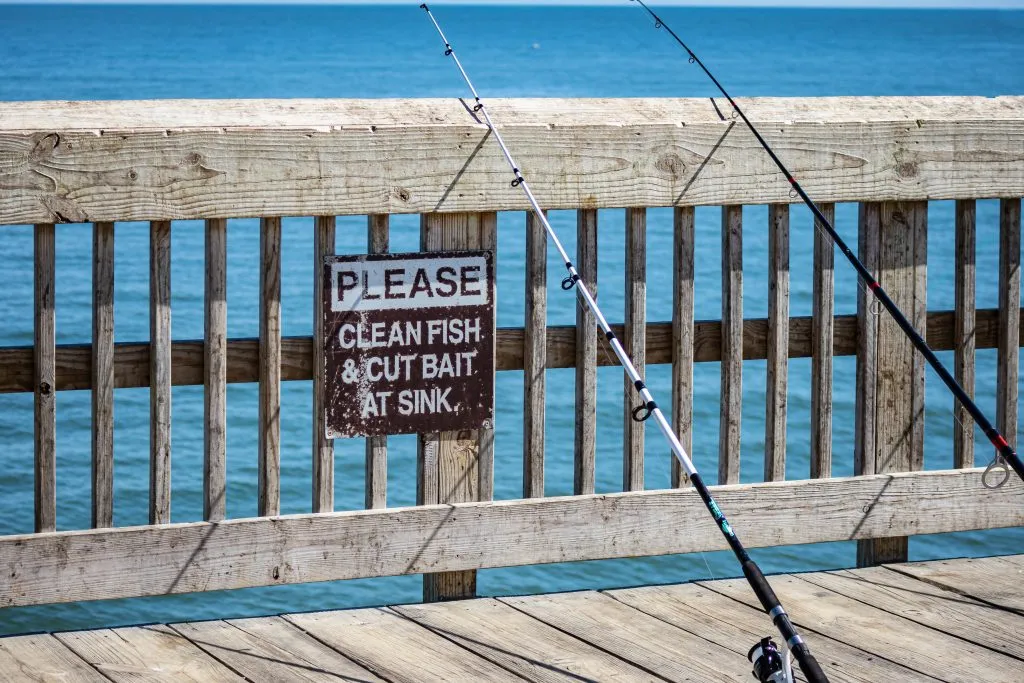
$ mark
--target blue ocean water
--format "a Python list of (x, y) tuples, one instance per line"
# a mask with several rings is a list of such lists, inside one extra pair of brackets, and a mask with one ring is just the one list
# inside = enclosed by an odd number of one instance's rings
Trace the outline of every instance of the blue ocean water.
[[(412, 4), (386, 7), (44, 6), (0, 5), (0, 99), (276, 98), (299, 97), (461, 97), (467, 93), (422, 12)], [(1024, 93), (1024, 12), (996, 11), (713, 9), (667, 8), (663, 14), (738, 96), (904, 95), (996, 95)], [(713, 95), (712, 88), (638, 9), (624, 8), (439, 6), (436, 13), (485, 97), (641, 97)], [(400, 577), (217, 593), (0, 610), (0, 633), (263, 614), (419, 600), (420, 577)], [(729, 554), (706, 554), (481, 571), (482, 595), (620, 586), (735, 575), (738, 570)], [(0, 535), (32, 531), (32, 396), (0, 395)], [(132, 388), (116, 393), (115, 522), (119, 527), (147, 522), (148, 390)], [(89, 393), (65, 392), (58, 395), (58, 526), (63, 530), (89, 526)], [(57, 343), (88, 343), (90, 336), (89, 227), (66, 224), (57, 228)], [(202, 387), (176, 387), (173, 396), (173, 521), (201, 519)], [(148, 227), (127, 222), (116, 229), (116, 335), (119, 342), (148, 339)], [(311, 406), (309, 382), (289, 382), (282, 389), (282, 512), (309, 511)], [(256, 514), (256, 386), (229, 386), (228, 515), (239, 518)], [(30, 226), (3, 228), (4, 286), (0, 291), (0, 345), (32, 344), (32, 249)], [(202, 338), (202, 223), (179, 222), (173, 232), (173, 334), (176, 339)], [(252, 219), (229, 222), (229, 335), (257, 336), (258, 224)], [(285, 220), (282, 284), (285, 335), (309, 335), (311, 330), (312, 220)], [(554, 370), (549, 372), (546, 485), (549, 496), (572, 492), (572, 370)], [(521, 490), (521, 372), (499, 374), (497, 423), (495, 497), (518, 498)], [(608, 367), (599, 372), (598, 491), (621, 489), (621, 373)], [(524, 214), (499, 217), (499, 326), (522, 326)], [(928, 299), (930, 309), (950, 309), (953, 301), (953, 205), (937, 201), (930, 208)], [(910, 555), (915, 559), (1022, 552), (1024, 530), (1009, 530), (913, 538)], [(719, 366), (709, 362), (696, 367), (694, 460), (713, 480), (717, 462)], [(697, 318), (720, 318), (719, 211), (697, 209)], [(767, 315), (767, 209), (752, 206), (744, 211), (745, 316)], [(810, 360), (790, 361), (787, 473), (792, 480), (808, 476)], [(670, 211), (649, 211), (648, 316), (653, 322), (670, 318)], [(600, 293), (610, 319), (623, 316), (623, 211), (607, 209), (600, 216)], [(744, 363), (743, 481), (759, 479), (763, 449), (765, 363)], [(854, 565), (855, 544), (834, 543), (753, 551), (768, 572)], [(835, 360), (834, 470), (837, 476), (853, 472), (853, 358)], [(951, 466), (952, 401), (933, 375), (928, 377), (926, 465), (934, 469)], [(997, 208), (994, 202), (978, 203), (978, 307), (997, 306)], [(805, 210), (793, 211), (792, 315), (810, 315), (812, 225)], [(359, 509), (363, 498), (362, 440), (336, 442), (337, 509)], [(412, 436), (390, 439), (389, 505), (414, 503), (415, 445)], [(647, 488), (668, 486), (669, 452), (653, 429), (647, 434)], [(995, 410), (995, 351), (979, 351), (977, 393), (982, 407)], [(837, 313), (854, 313), (857, 285), (851, 268), (836, 260)], [(339, 220), (339, 252), (365, 251), (365, 218)], [(416, 217), (395, 217), (392, 250), (415, 251), (418, 245)], [(575, 302), (552, 287), (549, 322), (572, 324)], [(845, 238), (856, 242), (856, 206), (839, 206), (836, 225)], [(575, 214), (553, 211), (552, 223), (574, 250)], [(663, 365), (650, 370), (651, 389), (667, 403), (670, 371)], [(551, 283), (562, 267), (552, 259)], [(749, 540), (758, 529), (738, 529)], [(979, 440), (978, 461), (988, 456)]]

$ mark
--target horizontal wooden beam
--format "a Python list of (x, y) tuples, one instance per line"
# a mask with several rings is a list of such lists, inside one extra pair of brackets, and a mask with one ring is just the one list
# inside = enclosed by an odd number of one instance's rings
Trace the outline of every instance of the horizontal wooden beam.
[[(56, 347), (56, 390), (79, 390), (91, 388), (91, 347), (87, 345), (64, 345)], [(115, 348), (115, 387), (120, 388), (145, 387), (150, 385), (149, 343), (118, 343)], [(0, 347), (0, 393), (33, 392), (32, 347)], [(203, 385), (203, 342), (196, 340), (174, 342), (172, 349), (172, 384), (177, 385)], [(242, 383), (258, 381), (258, 339), (230, 339), (227, 351), (227, 382)], [(312, 339), (308, 337), (288, 337), (283, 339), (281, 348), (282, 380), (310, 380), (312, 376)], [(575, 326), (553, 326), (547, 328), (547, 368), (574, 368), (576, 343)], [(520, 328), (500, 328), (497, 335), (496, 370), (521, 370), (523, 366), (524, 330)], [(697, 321), (694, 330), (695, 362), (712, 362), (721, 360), (720, 321)], [(672, 323), (647, 324), (647, 364), (666, 364), (671, 362)], [(953, 312), (942, 311), (929, 313), (927, 329), (928, 342), (936, 351), (953, 349)], [(767, 358), (767, 319), (744, 320), (744, 360)], [(811, 317), (790, 318), (789, 358), (802, 358), (811, 356)], [(835, 320), (834, 356), (855, 355), (857, 337), (856, 316), (837, 316)], [(976, 345), (978, 349), (995, 348), (998, 342), (998, 309), (977, 310)], [(598, 353), (598, 365), (611, 365), (610, 354)], [(622, 326), (613, 326), (617, 334), (622, 334)]]
[[(483, 211), (528, 209), (524, 194), (509, 185), (505, 162), (486, 128), (458, 98), (439, 100), (285, 100), (85, 102), (0, 102), (0, 224)], [(789, 186), (745, 126), (721, 119), (707, 99), (521, 99), (489, 101), (489, 108), (545, 209), (790, 203)], [(743, 108), (818, 202), (883, 201), (1024, 196), (1024, 97), (879, 98), (769, 98), (742, 100)]]
[[(724, 550), (724, 540), (694, 489), (659, 491), (460, 504), (113, 529), (30, 534), (0, 538), (0, 607), (192, 592), (382, 576), (560, 562)], [(979, 469), (713, 487), (715, 496), (749, 548), (1018, 526), (1024, 524), (1024, 484), (1014, 477), (1000, 490), (984, 490)]]

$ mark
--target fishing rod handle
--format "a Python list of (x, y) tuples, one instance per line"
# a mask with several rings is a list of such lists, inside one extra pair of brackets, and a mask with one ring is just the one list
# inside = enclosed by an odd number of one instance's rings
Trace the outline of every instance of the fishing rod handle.
[(748, 558), (742, 562), (744, 576), (760, 601), (764, 610), (771, 618), (786, 641), (786, 645), (793, 654), (806, 678), (809, 683), (828, 683), (827, 677), (808, 647), (794, 627), (766, 578), (754, 560)]

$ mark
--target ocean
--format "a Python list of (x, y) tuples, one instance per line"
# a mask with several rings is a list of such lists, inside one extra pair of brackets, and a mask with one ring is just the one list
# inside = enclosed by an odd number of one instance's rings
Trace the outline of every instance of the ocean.
[[(467, 93), (417, 2), (401, 6), (0, 6), (0, 101), (178, 98), (361, 98), (464, 97)], [(1007, 95), (1024, 93), (1024, 11), (717, 9), (665, 8), (662, 14), (737, 96)], [(435, 12), (484, 97), (708, 97), (713, 88), (665, 33), (656, 31), (638, 6), (619, 7), (437, 6)], [(419, 601), (421, 577), (397, 577), (199, 594), (0, 610), (0, 634), (218, 618)], [(479, 592), (494, 595), (615, 587), (733, 576), (740, 572), (730, 553), (696, 554), (480, 571)], [(32, 532), (32, 395), (0, 394), (0, 535)], [(115, 394), (115, 525), (146, 524), (148, 487), (148, 389), (126, 389)], [(75, 390), (57, 396), (58, 528), (65, 530), (89, 527), (90, 396)], [(90, 229), (79, 224), (57, 227), (57, 343), (90, 342)], [(173, 522), (201, 519), (202, 387), (173, 389)], [(256, 515), (257, 386), (236, 384), (228, 387), (228, 517)], [(116, 340), (148, 340), (148, 226), (124, 222), (116, 228)], [(287, 382), (282, 389), (282, 513), (309, 512), (311, 407), (310, 382)], [(4, 287), (0, 289), (0, 346), (32, 344), (32, 230), (28, 225), (3, 228)], [(200, 221), (173, 225), (173, 338), (198, 340), (203, 334), (203, 233)], [(233, 338), (258, 335), (258, 221), (233, 219), (229, 222), (228, 331)], [(312, 323), (312, 219), (285, 219), (282, 276), (283, 334), (309, 335)], [(503, 372), (498, 377), (496, 437), (495, 497), (520, 498), (522, 485), (522, 373)], [(572, 493), (573, 370), (552, 370), (548, 375), (546, 494)], [(621, 371), (605, 367), (599, 371), (598, 492), (621, 490), (622, 410)], [(507, 213), (499, 216), (498, 325), (523, 325), (524, 213)], [(928, 303), (932, 311), (953, 308), (953, 203), (933, 202), (930, 208)], [(712, 207), (697, 209), (697, 319), (720, 318), (720, 211)], [(695, 369), (694, 461), (713, 480), (717, 469), (719, 365), (705, 362)], [(652, 208), (648, 220), (648, 320), (671, 318), (671, 211)], [(917, 537), (909, 544), (912, 559), (1022, 552), (1024, 529)], [(790, 361), (787, 473), (790, 480), (809, 476), (810, 360)], [(767, 208), (744, 209), (745, 317), (767, 316)], [(765, 362), (744, 363), (742, 480), (758, 481), (763, 459)], [(623, 210), (600, 212), (600, 301), (611, 320), (623, 319)], [(854, 542), (754, 550), (766, 572), (848, 567), (856, 563)], [(834, 474), (853, 473), (854, 359), (835, 360)], [(951, 467), (952, 398), (930, 373), (926, 399), (926, 468)], [(998, 211), (995, 201), (978, 203), (978, 308), (997, 307)], [(793, 209), (790, 315), (810, 315), (812, 226), (807, 210)], [(363, 501), (363, 442), (336, 441), (336, 510), (360, 509)], [(390, 438), (388, 503), (412, 505), (415, 498), (415, 438)], [(648, 429), (645, 478), (649, 489), (668, 487), (669, 453), (659, 434)], [(575, 301), (556, 287), (563, 267), (552, 257), (549, 266), (549, 324), (573, 324)], [(978, 351), (977, 394), (980, 405), (994, 415), (996, 353)], [(858, 284), (849, 264), (836, 258), (836, 314), (854, 313)], [(338, 252), (365, 252), (365, 218), (339, 219)], [(418, 244), (416, 216), (394, 217), (392, 251), (416, 251)], [(648, 374), (652, 391), (666, 405), (670, 394), (669, 366), (654, 366)], [(856, 206), (838, 206), (837, 229), (856, 243)], [(575, 214), (557, 210), (550, 219), (574, 251)], [(976, 458), (983, 465), (990, 453), (979, 437)], [(739, 537), (749, 539), (756, 530), (739, 528)]]

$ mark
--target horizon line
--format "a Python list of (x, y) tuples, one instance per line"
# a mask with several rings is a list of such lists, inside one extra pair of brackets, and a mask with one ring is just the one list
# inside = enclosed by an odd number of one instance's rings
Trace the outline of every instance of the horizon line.
[[(658, 7), (688, 7), (710, 9), (726, 8), (767, 9), (880, 9), (955, 10), (1024, 10), (1024, 0), (914, 0), (666, 0), (654, 4)], [(210, 6), (325, 6), (330, 5), (389, 6), (416, 5), (415, 0), (300, 0), (293, 2), (280, 0), (0, 0), (0, 5), (133, 6), (171, 6), (175, 5)], [(542, 6), (611, 7), (628, 5), (626, 0), (433, 0), (430, 4), (487, 7), (510, 6)]]

